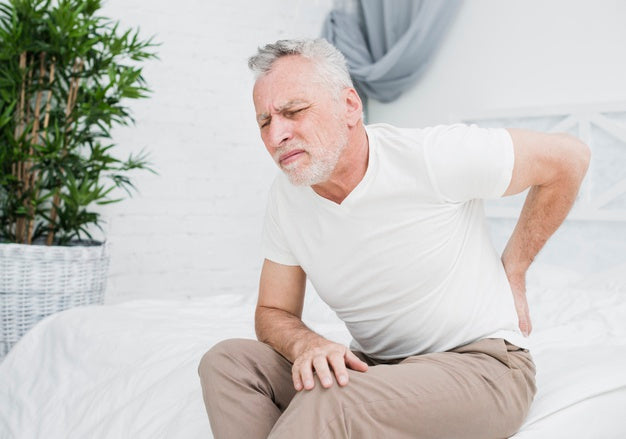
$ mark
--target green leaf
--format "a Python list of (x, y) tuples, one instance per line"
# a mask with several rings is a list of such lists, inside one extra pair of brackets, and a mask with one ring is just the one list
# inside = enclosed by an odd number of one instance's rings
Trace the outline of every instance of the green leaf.
[[(116, 20), (98, 15), (101, 8), (101, 0), (0, 0), (0, 241), (15, 237), (15, 218), (34, 214), (34, 236), (43, 237), (51, 228), (57, 235), (57, 243), (86, 236), (92, 226), (99, 227), (97, 213), (89, 211), (89, 206), (116, 203), (123, 198), (108, 199), (114, 188), (123, 188), (129, 197), (134, 187), (127, 173), (136, 169), (152, 171), (143, 153), (121, 160), (114, 154), (118, 147), (111, 141), (102, 142), (113, 137), (113, 129), (118, 125), (131, 125), (134, 121), (129, 108), (129, 101), (148, 97), (151, 92), (142, 76), (142, 61), (157, 58), (154, 48), (159, 45), (151, 38), (142, 41), (138, 29), (127, 29), (122, 32)], [(47, 129), (43, 127), (44, 111), (40, 115), (38, 139), (29, 138), (34, 124), (32, 110), (27, 116), (18, 114), (20, 93), (27, 74), (34, 78), (26, 89), (33, 102), (40, 89), (44, 97), (51, 95)], [(33, 174), (33, 186), (30, 190), (11, 171), (28, 160), (27, 169)], [(75, 105), (68, 115), (65, 108), (75, 80), (79, 81)], [(20, 54), (28, 51), (30, 63), (25, 70), (19, 67)], [(39, 55), (45, 53), (44, 75), (39, 82)], [(54, 63), (55, 79), (49, 87), (47, 74)], [(58, 219), (52, 221), (54, 209)], [(79, 57), (82, 67), (77, 69)]]

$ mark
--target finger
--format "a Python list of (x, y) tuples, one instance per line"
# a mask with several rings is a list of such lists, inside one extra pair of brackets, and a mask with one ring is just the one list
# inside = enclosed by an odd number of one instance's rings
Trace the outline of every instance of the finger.
[(292, 365), (292, 379), (294, 386), (295, 390), (299, 392), (299, 391), (303, 389), (303, 384), (300, 375), (299, 369), (294, 365), (293, 367)]
[(364, 372), (368, 370), (368, 365), (358, 357), (351, 351), (347, 348), (345, 356), (345, 363), (349, 368), (357, 371)]
[(527, 337), (530, 335), (531, 327), (530, 321), (530, 317), (528, 313), (528, 310), (523, 310), (518, 314), (519, 318), (519, 328), (521, 332), (522, 330), (522, 334)]
[(530, 326), (528, 322), (524, 319), (520, 319), (519, 322), (519, 326), (520, 330), (524, 336), (528, 336), (530, 332)]
[(314, 387), (314, 383), (312, 366), (311, 362), (306, 362), (300, 363), (298, 370), (299, 376), (302, 381), (304, 389), (310, 390)]
[(344, 386), (348, 384), (349, 378), (344, 357), (343, 355), (339, 354), (330, 355), (328, 360), (333, 370), (335, 377), (337, 381), (340, 386)]
[(527, 326), (526, 315), (524, 308), (523, 310), (523, 305), (521, 304), (517, 298), (516, 297), (515, 302), (516, 313), (518, 317), (518, 325), (521, 332), (525, 335), (526, 335)]
[(529, 314), (527, 309), (522, 308), (517, 310), (518, 316), (519, 327), (524, 336), (528, 336), (530, 333), (531, 327)]
[(527, 300), (524, 294), (514, 294), (514, 301), (518, 318), (518, 325), (522, 333), (526, 336), (530, 335), (531, 327), (529, 309)]
[(318, 377), (321, 383), (324, 388), (328, 388), (332, 386), (333, 380), (328, 363), (327, 358), (323, 356), (316, 356), (313, 361), (313, 366)]

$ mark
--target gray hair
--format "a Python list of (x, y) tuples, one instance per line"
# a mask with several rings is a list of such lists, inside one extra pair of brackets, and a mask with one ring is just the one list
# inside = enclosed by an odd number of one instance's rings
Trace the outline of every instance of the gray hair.
[(346, 60), (342, 53), (325, 39), (293, 40), (281, 40), (258, 48), (258, 53), (248, 59), (248, 67), (255, 73), (255, 80), (270, 72), (275, 61), (282, 57), (292, 55), (298, 55), (313, 61), (322, 82), (335, 92), (353, 86), (348, 70)]

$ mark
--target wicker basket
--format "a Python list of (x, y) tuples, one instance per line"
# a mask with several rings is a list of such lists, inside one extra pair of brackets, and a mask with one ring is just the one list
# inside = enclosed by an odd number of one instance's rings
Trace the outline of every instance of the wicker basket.
[(63, 247), (38, 245), (0, 244), (0, 358), (4, 357), (15, 343), (33, 326), (40, 320), (49, 315), (75, 306), (103, 303), (109, 259), (108, 244)]

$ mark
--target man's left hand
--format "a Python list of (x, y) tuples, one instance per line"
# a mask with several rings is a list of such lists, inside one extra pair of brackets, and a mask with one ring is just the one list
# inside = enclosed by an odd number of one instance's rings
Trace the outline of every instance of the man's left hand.
[(514, 302), (518, 318), (519, 327), (524, 336), (528, 336), (532, 330), (532, 324), (531, 322), (529, 308), (526, 296), (525, 276), (512, 276), (507, 273), (507, 275), (512, 290)]

